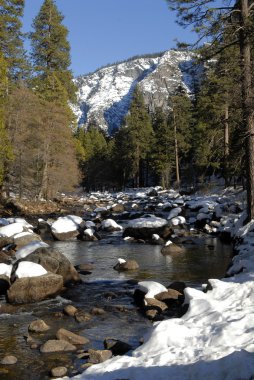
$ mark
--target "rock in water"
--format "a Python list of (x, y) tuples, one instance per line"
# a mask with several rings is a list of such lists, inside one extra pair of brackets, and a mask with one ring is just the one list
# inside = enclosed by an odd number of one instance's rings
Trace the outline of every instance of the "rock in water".
[(66, 257), (60, 252), (56, 249), (49, 247), (43, 247), (39, 248), (25, 258), (25, 260), (39, 264), (45, 268), (49, 272), (54, 273), (63, 277), (63, 282), (66, 283), (70, 281), (74, 281), (75, 282), (80, 281), (80, 277), (78, 273), (74, 267)]
[(4, 365), (12, 365), (16, 363), (17, 362), (17, 358), (15, 356), (11, 355), (9, 355), (5, 356), (1, 361), (1, 364)]
[(36, 332), (39, 333), (44, 332), (50, 329), (50, 327), (42, 320), (34, 320), (36, 321), (32, 321), (28, 327), (28, 331), (32, 332)]
[(59, 275), (49, 273), (42, 276), (36, 277), (16, 279), (7, 292), (7, 297), (9, 302), (18, 304), (36, 302), (43, 300), (47, 298), (55, 295), (61, 291), (63, 287), (63, 277)]
[(48, 340), (46, 343), (41, 346), (40, 351), (43, 353), (57, 352), (64, 351), (66, 352), (71, 351), (76, 351), (77, 348), (75, 346), (68, 342), (61, 340)]
[(65, 329), (62, 328), (58, 330), (56, 334), (57, 339), (65, 341), (75, 345), (86, 344), (90, 341), (86, 338), (78, 335)]

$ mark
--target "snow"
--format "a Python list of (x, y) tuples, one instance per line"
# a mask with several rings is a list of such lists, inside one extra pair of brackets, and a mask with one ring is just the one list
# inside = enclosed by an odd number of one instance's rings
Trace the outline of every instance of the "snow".
[(175, 217), (170, 220), (170, 224), (174, 225), (172, 226), (182, 225), (186, 223), (186, 219), (182, 216), (179, 216)]
[(15, 273), (17, 278), (34, 277), (41, 276), (48, 273), (47, 272), (40, 264), (38, 264), (27, 261), (24, 261), (20, 262), (17, 268)]
[(123, 264), (126, 263), (126, 260), (121, 258), (118, 258), (118, 262), (119, 264)]
[(23, 224), (17, 222), (13, 222), (15, 223), (12, 223), (0, 228), (0, 236), (12, 237), (14, 235), (23, 232), (24, 228), (23, 229)]
[[(96, 380), (111, 380), (118, 379), (141, 380), (167, 380), (252, 380), (254, 373), (254, 342), (253, 338), (254, 322), (254, 221), (243, 227), (243, 223), (246, 213), (235, 215), (224, 215), (215, 226), (223, 231), (228, 231), (240, 241), (236, 247), (238, 255), (233, 258), (228, 274), (232, 276), (221, 280), (210, 278), (208, 290), (204, 292), (190, 287), (185, 289), (185, 303), (189, 304), (187, 312), (180, 318), (174, 318), (155, 323), (148, 331), (144, 338), (144, 344), (132, 352), (131, 356), (117, 356), (103, 363), (95, 365), (89, 368), (82, 374), (77, 375), (73, 379)], [(224, 201), (217, 196), (196, 198), (189, 201), (189, 207), (194, 210), (205, 208), (209, 213), (216, 208), (216, 213), (220, 213), (218, 205)], [(141, 281), (138, 286), (146, 292), (146, 297), (152, 297), (156, 294), (167, 289), (162, 285), (151, 281)], [(232, 212), (233, 208), (228, 211)]]
[(12, 265), (8, 265), (3, 263), (0, 263), (0, 275), (4, 275), (8, 277), (9, 278), (11, 277), (12, 267)]
[(129, 222), (128, 225), (128, 227), (135, 228), (159, 228), (164, 226), (168, 224), (167, 220), (158, 217), (152, 216), (148, 218), (139, 218)]
[(107, 219), (103, 221), (102, 221), (101, 225), (102, 229), (107, 229), (112, 228), (122, 230), (122, 226), (121, 226), (118, 224), (112, 219)]
[(36, 249), (45, 247), (49, 247), (49, 245), (44, 242), (40, 241), (33, 241), (18, 250), (17, 251), (15, 255), (17, 260), (24, 258), (36, 250)]
[(67, 216), (58, 218), (52, 225), (51, 228), (53, 233), (65, 233), (73, 231), (76, 231), (81, 223), (83, 222), (83, 219), (80, 217), (73, 215), (69, 215)]
[(94, 231), (90, 228), (88, 228), (84, 230), (84, 235), (88, 236), (89, 237), (93, 237), (94, 233)]
[(145, 298), (154, 298), (155, 296), (156, 295), (160, 293), (168, 290), (166, 287), (159, 283), (154, 281), (140, 281), (142, 282), (138, 282), (138, 288), (144, 292), (146, 293)]

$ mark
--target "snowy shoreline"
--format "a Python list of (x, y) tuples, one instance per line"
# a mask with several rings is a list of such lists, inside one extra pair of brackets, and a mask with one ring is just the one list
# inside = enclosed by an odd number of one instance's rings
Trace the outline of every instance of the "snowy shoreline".
[(143, 379), (160, 380), (170, 379), (183, 380), (204, 380), (249, 380), (254, 379), (254, 256), (252, 252), (254, 248), (254, 221), (243, 227), (244, 212), (233, 219), (228, 218), (224, 225), (224, 231), (231, 234), (232, 239), (237, 238), (236, 248), (239, 254), (233, 258), (232, 265), (227, 272), (230, 277), (219, 280), (209, 279), (210, 289), (206, 293), (190, 288), (185, 289), (185, 302), (190, 304), (188, 310), (182, 318), (175, 318), (155, 323), (144, 338), (144, 344), (134, 351), (131, 356), (117, 356), (105, 362), (92, 366), (83, 373), (74, 377), (73, 379), (98, 380), (113, 380), (120, 379), (139, 380)]

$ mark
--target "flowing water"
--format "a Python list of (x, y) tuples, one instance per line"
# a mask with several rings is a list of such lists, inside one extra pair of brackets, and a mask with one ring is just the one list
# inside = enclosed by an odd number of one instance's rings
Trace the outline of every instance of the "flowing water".
[[(41, 317), (51, 328), (45, 334), (30, 334), (39, 345), (50, 339), (54, 339), (56, 332), (61, 326), (90, 339), (90, 343), (81, 349), (90, 348), (103, 349), (103, 340), (107, 337), (119, 339), (131, 344), (133, 348), (137, 347), (141, 338), (151, 323), (140, 313), (133, 303), (132, 295), (134, 290), (136, 281), (147, 280), (158, 281), (166, 286), (175, 281), (185, 281), (187, 285), (198, 287), (209, 278), (219, 278), (223, 277), (231, 257), (232, 249), (230, 245), (222, 244), (218, 238), (202, 235), (195, 235), (185, 240), (186, 253), (174, 256), (162, 256), (161, 251), (161, 246), (144, 244), (128, 243), (122, 240), (119, 233), (113, 233), (96, 242), (54, 242), (53, 245), (64, 253), (74, 265), (85, 263), (92, 263), (94, 267), (90, 274), (82, 275), (82, 284), (66, 289), (58, 298), (30, 305), (23, 305), (15, 308), (15, 314), (0, 314), (0, 358), (7, 354), (15, 355), (19, 361), (13, 366), (6, 366), (0, 365), (0, 378), (4, 380), (14, 379), (27, 380), (38, 380), (49, 379), (49, 373), (51, 368), (61, 365), (67, 366), (69, 370), (68, 374), (73, 375), (82, 370), (82, 365), (86, 362), (72, 353), (41, 354), (38, 349), (30, 349), (24, 337), (27, 333), (27, 327), (31, 321)], [(87, 313), (95, 306), (105, 309), (105, 314), (94, 316), (90, 321), (79, 323), (72, 317), (66, 316), (61, 313), (65, 304), (71, 304)], [(113, 269), (119, 257), (126, 259), (134, 259), (138, 262), (140, 269), (136, 271), (118, 272)], [(0, 303), (5, 303), (2, 297)]]

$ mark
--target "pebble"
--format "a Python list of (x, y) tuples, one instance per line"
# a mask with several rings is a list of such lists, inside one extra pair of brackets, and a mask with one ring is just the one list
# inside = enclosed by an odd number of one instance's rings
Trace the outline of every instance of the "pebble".
[(1, 364), (6, 365), (11, 365), (16, 363), (17, 362), (17, 358), (14, 356), (12, 355), (8, 355), (6, 356), (1, 360)]
[(67, 369), (66, 367), (56, 367), (52, 369), (51, 370), (51, 375), (54, 377), (61, 377), (66, 375), (68, 370)]

